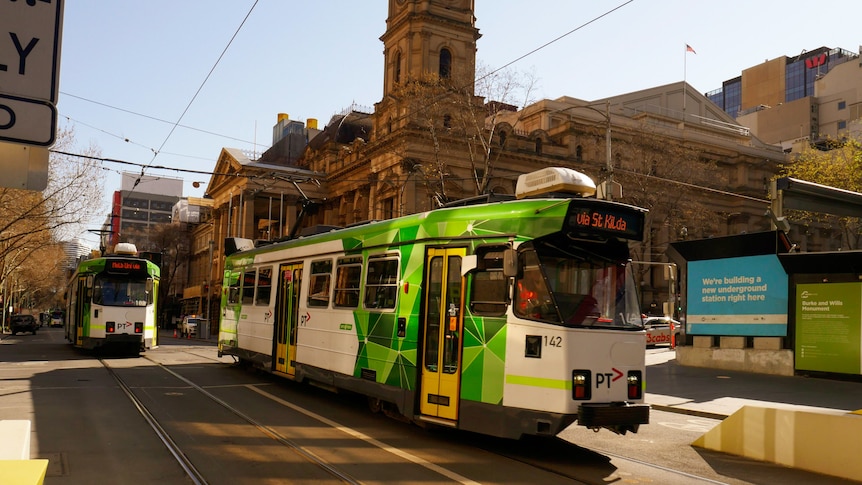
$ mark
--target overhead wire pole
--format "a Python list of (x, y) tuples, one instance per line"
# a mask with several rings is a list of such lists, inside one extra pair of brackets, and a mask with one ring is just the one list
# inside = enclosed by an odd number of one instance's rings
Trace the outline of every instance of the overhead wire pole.
[(606, 160), (607, 180), (605, 190), (605, 196), (606, 200), (612, 200), (613, 184), (613, 164), (611, 152), (611, 129), (610, 106), (610, 101), (609, 98), (606, 102), (606, 110), (605, 114), (606, 118)]

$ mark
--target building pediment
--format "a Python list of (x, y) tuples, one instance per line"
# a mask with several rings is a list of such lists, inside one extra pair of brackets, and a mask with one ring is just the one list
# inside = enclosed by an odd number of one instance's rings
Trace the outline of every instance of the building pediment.
[(214, 193), (218, 192), (220, 188), (227, 184), (242, 172), (244, 166), (252, 162), (241, 150), (233, 148), (222, 148), (220, 153), (214, 170), (208, 185), (206, 195), (214, 198)]

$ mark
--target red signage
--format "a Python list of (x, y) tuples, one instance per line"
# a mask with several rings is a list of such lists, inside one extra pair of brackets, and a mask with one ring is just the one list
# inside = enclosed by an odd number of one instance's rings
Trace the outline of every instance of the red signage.
[(827, 61), (827, 57), (826, 53), (823, 53), (818, 56), (810, 57), (805, 60), (806, 66), (809, 70), (810, 69), (821, 66), (821, 65), (825, 65)]
[(142, 263), (138, 262), (130, 261), (109, 261), (108, 264), (109, 264), (108, 269), (111, 270), (134, 271), (138, 271), (142, 269)]

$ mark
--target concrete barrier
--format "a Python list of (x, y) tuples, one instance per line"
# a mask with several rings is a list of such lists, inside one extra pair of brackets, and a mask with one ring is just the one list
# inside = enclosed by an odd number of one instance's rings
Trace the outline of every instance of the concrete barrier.
[(862, 415), (837, 411), (833, 412), (825, 411), (821, 412), (744, 406), (691, 444), (693, 446), (814, 472), (858, 481), (862, 480), (862, 462), (859, 458), (862, 447)]
[(27, 420), (0, 420), (0, 484), (7, 485), (43, 485), (47, 470), (48, 460), (42, 459), (30, 460), (30, 438), (31, 422)]
[(30, 438), (31, 422), (28, 420), (0, 420), (0, 454), (0, 460), (26, 460), (30, 458)]

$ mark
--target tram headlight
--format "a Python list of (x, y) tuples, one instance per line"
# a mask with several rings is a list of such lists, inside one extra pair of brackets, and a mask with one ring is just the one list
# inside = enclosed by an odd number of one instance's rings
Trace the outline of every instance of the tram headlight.
[(116, 326), (115, 322), (106, 322), (106, 333), (115, 333), (116, 329)]
[(573, 370), (572, 375), (572, 398), (575, 400), (589, 400), (591, 397), (591, 372), (588, 370)]
[(638, 370), (634, 371), (629, 371), (627, 375), (627, 393), (628, 399), (635, 400), (643, 398), (642, 372)]

